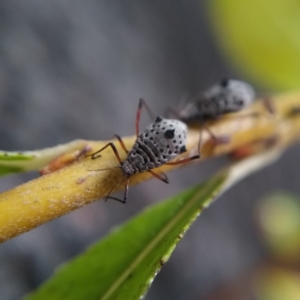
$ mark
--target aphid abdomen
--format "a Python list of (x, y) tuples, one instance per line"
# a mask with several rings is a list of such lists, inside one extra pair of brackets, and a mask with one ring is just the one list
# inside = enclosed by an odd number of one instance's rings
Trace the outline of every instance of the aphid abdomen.
[(140, 138), (138, 138), (135, 143), (131, 151), (129, 152), (127, 160), (131, 165), (133, 169), (135, 172), (134, 173), (140, 172), (141, 173), (152, 169), (161, 166), (161, 162), (158, 151), (155, 147), (149, 140), (146, 145)]
[(182, 121), (165, 119), (161, 117), (157, 117), (154, 122), (147, 127), (138, 137), (136, 141), (128, 155), (127, 159), (123, 163), (121, 168), (125, 176), (130, 176), (135, 173), (148, 171), (161, 166), (166, 163), (172, 160), (182, 153), (186, 151), (186, 146), (185, 148), (186, 141), (187, 127)]
[(165, 119), (161, 117), (157, 117), (155, 121), (147, 127), (143, 133), (139, 135), (138, 143), (142, 143), (146, 145), (144, 149), (148, 149), (149, 153), (149, 158), (154, 158), (153, 162), (156, 168), (157, 167), (166, 163), (175, 158), (180, 154), (186, 151), (185, 146), (186, 142), (187, 126), (183, 122), (176, 120)]

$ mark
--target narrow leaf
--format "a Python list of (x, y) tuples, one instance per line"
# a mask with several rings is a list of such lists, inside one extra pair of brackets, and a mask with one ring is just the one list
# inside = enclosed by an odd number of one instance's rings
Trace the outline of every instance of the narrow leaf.
[(84, 147), (88, 143), (83, 140), (77, 140), (61, 145), (59, 145), (49, 148), (39, 150), (31, 151), (18, 152), (0, 151), (0, 176), (21, 172), (33, 170), (38, 170), (48, 164), (54, 159), (61, 155), (66, 153), (66, 152), (78, 150)]

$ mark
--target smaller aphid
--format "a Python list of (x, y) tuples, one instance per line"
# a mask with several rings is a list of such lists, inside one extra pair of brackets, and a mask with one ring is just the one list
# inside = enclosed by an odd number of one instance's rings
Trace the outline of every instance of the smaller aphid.
[(224, 79), (209, 88), (197, 96), (195, 100), (189, 103), (177, 113), (179, 119), (187, 124), (198, 123), (203, 123), (207, 121), (216, 119), (225, 114), (239, 111), (250, 105), (255, 100), (255, 92), (252, 86), (245, 82), (231, 79)]
[(150, 111), (143, 99), (140, 99), (136, 117), (136, 132), (137, 138), (131, 150), (127, 150), (121, 138), (117, 135), (114, 135), (119, 141), (123, 150), (127, 153), (127, 157), (123, 162), (121, 159), (117, 149), (113, 143), (109, 143), (99, 150), (90, 156), (94, 159), (100, 156), (98, 154), (108, 147), (111, 147), (120, 164), (117, 168), (118, 168), (122, 171), (124, 180), (126, 180), (126, 186), (123, 200), (110, 196), (117, 184), (111, 189), (106, 199), (110, 198), (126, 204), (128, 193), (129, 183), (129, 179), (133, 174), (145, 172), (150, 172), (153, 176), (166, 183), (169, 183), (168, 179), (166, 175), (162, 176), (153, 172), (152, 169), (159, 167), (165, 164), (170, 165), (175, 165), (188, 162), (195, 159), (199, 159), (200, 155), (197, 155), (174, 162), (169, 162), (186, 151), (187, 126), (183, 122), (176, 120), (166, 119), (162, 117), (158, 116), (155, 119), (142, 133), (139, 133), (139, 124), (141, 112), (143, 105)]

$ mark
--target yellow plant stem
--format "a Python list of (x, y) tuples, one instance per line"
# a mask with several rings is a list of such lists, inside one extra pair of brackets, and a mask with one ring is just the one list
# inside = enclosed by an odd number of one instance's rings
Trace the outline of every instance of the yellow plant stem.
[[(124, 180), (120, 169), (116, 168), (119, 163), (110, 147), (101, 152), (101, 157), (93, 160), (89, 157), (79, 159), (73, 164), (57, 171), (33, 180), (6, 192), (0, 193), (0, 241), (4, 241), (38, 226), (98, 199), (105, 197), (116, 184), (114, 191), (124, 190)], [(274, 115), (270, 114), (262, 101), (258, 101), (247, 110), (240, 113), (227, 116), (218, 121), (208, 124), (212, 132), (217, 136), (230, 136), (229, 142), (221, 145), (214, 144), (207, 132), (203, 132), (201, 148), (202, 159), (218, 155), (231, 153), (242, 147), (257, 145), (251, 154), (264, 151), (272, 147), (283, 150), (291, 144), (300, 139), (300, 114), (291, 114), (292, 109), (300, 107), (300, 93), (277, 96), (272, 101), (275, 111)], [(199, 128), (190, 128), (188, 133), (187, 152), (180, 156), (179, 160), (197, 153), (197, 149), (200, 133)], [(92, 149), (91, 153), (103, 147), (108, 141), (82, 141), (82, 145), (88, 145)], [(131, 176), (130, 181), (131, 186), (152, 177), (148, 172)], [(122, 138), (126, 146), (130, 150), (135, 140), (135, 136)], [(180, 166), (164, 166), (155, 170), (155, 172), (165, 172)], [(114, 141), (122, 159), (126, 159), (126, 155), (117, 141)], [(248, 115), (254, 112), (258, 113), (255, 118)]]

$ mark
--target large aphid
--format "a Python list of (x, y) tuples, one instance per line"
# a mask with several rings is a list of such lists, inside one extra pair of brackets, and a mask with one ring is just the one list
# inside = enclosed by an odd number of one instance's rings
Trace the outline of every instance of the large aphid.
[(120, 168), (125, 176), (130, 176), (138, 172), (144, 172), (160, 166), (174, 159), (180, 154), (184, 153), (186, 150), (185, 143), (186, 145), (187, 126), (182, 121), (166, 119), (158, 116), (153, 123), (152, 123), (140, 134), (138, 136), (132, 148), (129, 152), (126, 160), (122, 162)]
[(139, 124), (141, 112), (143, 105), (150, 111), (143, 99), (140, 100), (136, 118), (136, 132), (137, 138), (131, 150), (127, 150), (121, 138), (118, 135), (114, 135), (119, 141), (122, 147), (127, 154), (127, 158), (123, 161), (121, 159), (117, 149), (113, 143), (109, 143), (99, 150), (90, 156), (94, 159), (99, 157), (99, 153), (110, 146), (114, 152), (120, 164), (117, 168), (120, 168), (126, 181), (126, 186), (123, 200), (110, 196), (110, 195), (119, 182), (111, 189), (106, 199), (110, 198), (126, 204), (129, 184), (129, 178), (136, 173), (149, 172), (155, 177), (167, 183), (169, 183), (167, 176), (154, 173), (152, 169), (159, 167), (165, 164), (174, 165), (188, 162), (195, 159), (199, 159), (200, 155), (197, 155), (174, 162), (169, 162), (186, 151), (187, 125), (180, 121), (168, 119), (159, 116), (141, 133), (139, 133)]
[(188, 124), (193, 123), (202, 123), (206, 121), (215, 119), (225, 114), (242, 110), (251, 104), (254, 100), (256, 95), (252, 86), (245, 82), (231, 79), (225, 79), (215, 84), (197, 96), (195, 100), (189, 103), (177, 113), (180, 120)]

